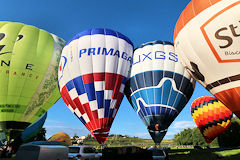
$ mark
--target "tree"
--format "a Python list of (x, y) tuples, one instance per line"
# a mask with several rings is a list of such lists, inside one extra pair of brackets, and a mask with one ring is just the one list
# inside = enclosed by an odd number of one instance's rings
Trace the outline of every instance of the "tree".
[(180, 144), (183, 145), (192, 145), (192, 131), (189, 127), (188, 129), (185, 129), (181, 132), (180, 137)]
[(218, 136), (218, 142), (220, 147), (236, 147), (240, 145), (240, 124), (239, 120), (233, 119), (233, 120), (230, 126), (225, 132)]
[(192, 129), (188, 128), (189, 129), (185, 129), (179, 133), (175, 135), (174, 136), (174, 142), (179, 145), (192, 145)]
[(85, 141), (94, 141), (94, 139), (91, 134), (88, 134), (84, 140)]
[(192, 137), (193, 145), (195, 146), (199, 146), (204, 147), (208, 146), (208, 145), (205, 141), (203, 136), (199, 130), (198, 128), (193, 128), (192, 133)]
[(75, 133), (73, 137), (73, 140), (75, 140), (80, 137), (76, 135), (78, 134)]
[(46, 134), (45, 136), (46, 132), (46, 129), (45, 128), (41, 128), (41, 130), (36, 134), (38, 135), (34, 136), (33, 140), (34, 138), (34, 141), (46, 141), (46, 136), (45, 138)]
[(181, 136), (180, 133), (178, 133), (174, 135), (174, 141), (176, 145), (180, 145), (180, 140)]

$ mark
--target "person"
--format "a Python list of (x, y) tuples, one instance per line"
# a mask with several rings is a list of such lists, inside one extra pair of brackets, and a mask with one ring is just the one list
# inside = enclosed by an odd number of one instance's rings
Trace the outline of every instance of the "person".
[(1, 152), (2, 150), (1, 155), (2, 158), (6, 158), (7, 150), (7, 146), (5, 145), (4, 144), (1, 148)]

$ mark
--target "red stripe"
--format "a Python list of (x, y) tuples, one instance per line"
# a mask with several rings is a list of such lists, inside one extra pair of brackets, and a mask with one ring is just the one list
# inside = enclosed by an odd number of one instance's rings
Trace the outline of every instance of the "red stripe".
[(100, 124), (99, 124), (102, 129), (104, 125), (104, 118), (100, 118), (99, 121)]
[(80, 101), (78, 97), (73, 100), (81, 114), (83, 115), (85, 112), (83, 106)]
[(95, 128), (93, 128), (93, 131), (101, 128), (99, 121), (99, 119), (97, 118), (93, 120), (92, 119), (91, 123), (94, 124)]
[(98, 119), (98, 110), (94, 110), (93, 112), (92, 110), (93, 117), (94, 119)]
[(98, 81), (104, 81), (105, 79), (105, 72), (101, 73), (94, 73), (83, 75), (82, 76), (84, 84), (89, 83), (93, 83), (95, 80), (95, 82)]
[(119, 91), (122, 83), (123, 77), (124, 76), (118, 75), (117, 76), (115, 86), (113, 92), (113, 97), (111, 98), (116, 99), (117, 99), (117, 98), (120, 93)]
[(101, 72), (103, 73), (94, 73), (82, 75), (83, 80), (84, 84), (88, 83), (92, 83), (98, 81), (105, 81), (105, 84), (107, 84), (107, 88), (112, 88), (107, 90), (113, 90), (115, 85), (115, 83), (117, 78), (115, 77), (119, 77), (122, 82), (123, 76), (119, 74), (111, 73)]
[(85, 126), (89, 131), (93, 130), (91, 126), (89, 125), (90, 123), (89, 122), (85, 124)]
[(84, 105), (83, 103), (83, 108), (84, 108), (89, 119), (91, 122), (93, 119), (93, 117), (91, 112), (92, 112), (90, 108), (89, 103), (85, 103)]
[(65, 97), (62, 91), (61, 92), (61, 96), (63, 100), (68, 107), (69, 103)]
[(93, 73), (90, 74), (82, 75), (83, 82), (84, 84), (89, 83), (93, 83), (94, 81)]
[(94, 73), (94, 81), (104, 81), (105, 79), (105, 73)]
[(118, 110), (122, 101), (123, 97), (123, 93), (118, 92), (120, 93), (119, 94), (117, 98), (117, 102), (114, 108)]
[(65, 97), (65, 101), (68, 102), (65, 104), (70, 104), (73, 109), (76, 109), (77, 107), (73, 101), (72, 100), (69, 94), (66, 86), (65, 85), (62, 89), (61, 93), (62, 97)]
[(117, 74), (116, 76), (116, 74), (106, 73), (105, 74), (105, 90), (113, 90), (115, 85), (116, 79)]

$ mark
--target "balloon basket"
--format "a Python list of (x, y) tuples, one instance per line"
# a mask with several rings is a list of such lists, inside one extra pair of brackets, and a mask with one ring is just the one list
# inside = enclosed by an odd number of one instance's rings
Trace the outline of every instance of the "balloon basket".
[(156, 148), (160, 148), (162, 146), (160, 144), (156, 144), (156, 142), (154, 147)]

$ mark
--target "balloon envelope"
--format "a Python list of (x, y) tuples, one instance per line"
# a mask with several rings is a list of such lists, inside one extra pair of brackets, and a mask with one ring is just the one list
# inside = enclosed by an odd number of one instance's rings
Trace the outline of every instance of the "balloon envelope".
[(50, 141), (60, 141), (65, 143), (70, 146), (72, 145), (71, 139), (69, 135), (63, 132), (58, 132), (60, 133), (57, 133), (52, 136), (47, 140)]
[(44, 124), (47, 117), (47, 112), (46, 112), (40, 117), (38, 117), (40, 118), (26, 128), (21, 134), (21, 138), (22, 142), (26, 142), (28, 141), (36, 135), (42, 128), (42, 127)]
[(160, 144), (167, 131), (168, 128), (187, 103), (191, 96), (194, 90), (195, 82), (190, 75), (178, 60), (178, 55), (175, 53), (173, 44), (169, 42), (161, 41), (155, 41), (143, 44), (137, 48), (134, 52), (130, 78), (127, 83), (125, 90), (125, 92), (133, 108), (137, 113), (147, 127), (150, 134), (155, 143), (156, 144)]
[(211, 143), (216, 137), (222, 133), (230, 126), (232, 118), (232, 112), (219, 101), (214, 97), (206, 96), (198, 98), (192, 103), (191, 107), (191, 111), (192, 117), (204, 138), (207, 143)]
[(176, 25), (174, 35), (176, 51), (183, 63), (189, 70), (194, 77), (208, 90), (218, 99), (239, 117), (240, 117), (240, 76), (239, 72), (240, 62), (240, 45), (239, 47), (240, 39), (239, 40), (240, 33), (240, 25), (239, 21), (240, 17), (240, 2), (237, 0), (192, 0), (182, 13)]
[(79, 119), (86, 127), (100, 144), (106, 141), (114, 118), (117, 112), (123, 97), (123, 92), (128, 75), (133, 49), (133, 44), (127, 37), (118, 32), (108, 29), (89, 29), (78, 34), (64, 47), (59, 66), (58, 78), (61, 95), (64, 101), (68, 107)]
[(12, 138), (18, 135), (16, 132), (21, 132), (29, 125), (35, 121), (51, 107), (60, 97), (57, 82), (57, 73), (60, 56), (61, 51), (65, 42), (56, 36), (38, 28), (20, 23), (8, 22), (0, 22), (0, 130), (6, 133)]

